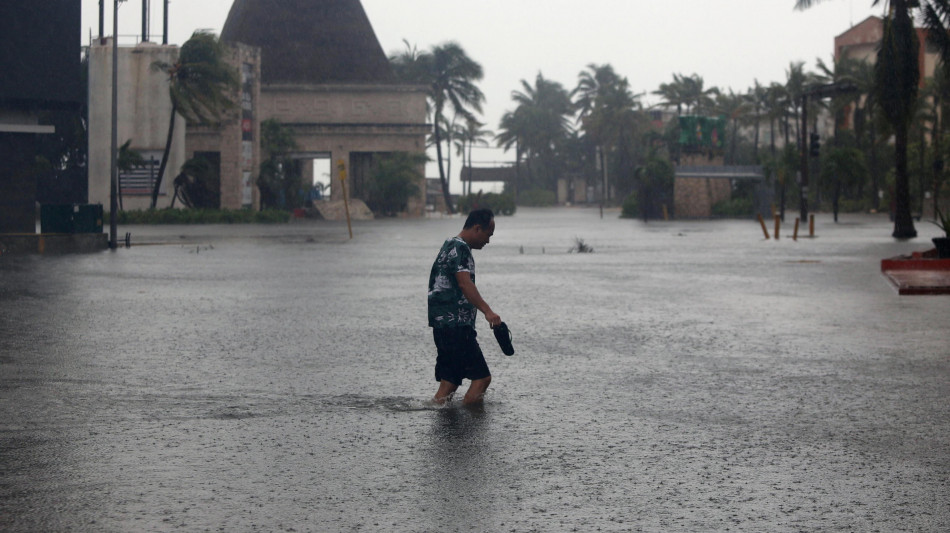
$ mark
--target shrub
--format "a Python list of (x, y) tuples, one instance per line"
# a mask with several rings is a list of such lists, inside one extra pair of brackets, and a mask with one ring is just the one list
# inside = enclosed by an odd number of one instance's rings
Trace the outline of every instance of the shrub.
[(846, 213), (857, 213), (868, 212), (872, 209), (870, 200), (866, 199), (841, 199), (839, 202), (839, 212)]
[(754, 209), (752, 198), (741, 197), (719, 202), (713, 205), (712, 210), (712, 215), (720, 217), (735, 218), (752, 217)]
[(393, 216), (405, 210), (411, 197), (417, 194), (419, 189), (416, 183), (422, 179), (419, 169), (424, 167), (427, 158), (424, 154), (400, 152), (396, 152), (377, 160), (366, 185), (367, 191), (366, 204), (376, 215)]
[(623, 201), (621, 213), (621, 218), (636, 218), (640, 216), (639, 202), (635, 192), (627, 196)]
[(472, 194), (459, 198), (458, 204), (460, 212), (467, 212), (479, 208), (486, 208), (490, 209), (497, 215), (499, 214), (508, 216), (513, 215), (516, 210), (515, 202), (511, 194), (505, 193), (500, 194), (496, 193), (480, 193)]
[(533, 188), (519, 193), (518, 200), (519, 205), (538, 207), (554, 206), (556, 202), (556, 196), (554, 192), (539, 188)]

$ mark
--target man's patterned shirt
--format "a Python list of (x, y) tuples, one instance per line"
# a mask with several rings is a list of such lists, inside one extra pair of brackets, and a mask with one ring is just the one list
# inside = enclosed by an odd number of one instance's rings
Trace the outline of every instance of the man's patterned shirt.
[(430, 327), (444, 327), (475, 326), (476, 309), (462, 293), (455, 276), (459, 272), (466, 272), (470, 274), (473, 284), (475, 280), (475, 266), (471, 248), (460, 238), (456, 236), (445, 241), (431, 269), (428, 287), (428, 315)]

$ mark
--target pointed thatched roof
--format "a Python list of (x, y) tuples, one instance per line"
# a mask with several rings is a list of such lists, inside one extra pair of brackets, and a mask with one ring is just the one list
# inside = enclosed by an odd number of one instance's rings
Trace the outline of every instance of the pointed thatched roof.
[(338, 83), (372, 84), (394, 82), (393, 72), (359, 0), (234, 0), (221, 36), (224, 41), (245, 43), (261, 48), (262, 82), (266, 84), (297, 83), (315, 84)]

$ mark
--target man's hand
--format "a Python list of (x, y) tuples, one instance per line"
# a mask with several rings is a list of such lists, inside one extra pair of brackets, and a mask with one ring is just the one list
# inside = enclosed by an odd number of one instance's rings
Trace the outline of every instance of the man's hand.
[(490, 307), (481, 296), (475, 285), (471, 279), (471, 274), (467, 272), (458, 272), (456, 275), (456, 280), (463, 294), (469, 302), (482, 312), (492, 328), (501, 323), (500, 316), (492, 311)]

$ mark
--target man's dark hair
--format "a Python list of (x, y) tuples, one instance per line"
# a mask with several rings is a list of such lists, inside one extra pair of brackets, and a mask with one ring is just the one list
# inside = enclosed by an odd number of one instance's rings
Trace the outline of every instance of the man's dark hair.
[(470, 212), (464, 224), (463, 229), (469, 229), (477, 225), (481, 226), (483, 228), (488, 228), (489, 225), (494, 217), (492, 210), (488, 209), (478, 209)]

